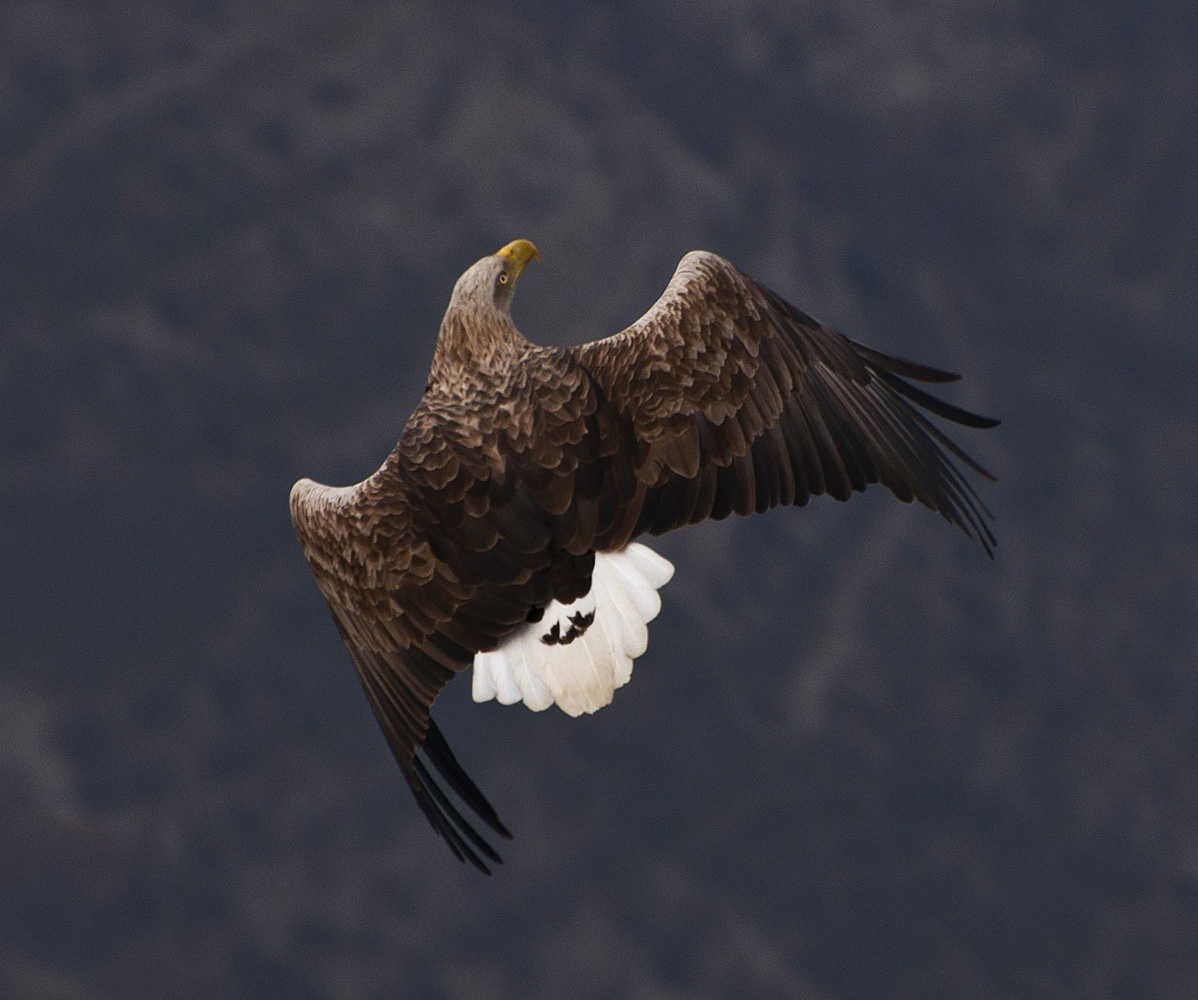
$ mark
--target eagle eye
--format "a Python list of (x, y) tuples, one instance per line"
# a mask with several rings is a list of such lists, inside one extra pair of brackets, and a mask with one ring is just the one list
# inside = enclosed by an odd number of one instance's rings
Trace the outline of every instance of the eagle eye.
[(507, 284), (509, 279), (509, 275), (505, 272), (501, 272), (498, 277), (498, 281), (500, 285)]

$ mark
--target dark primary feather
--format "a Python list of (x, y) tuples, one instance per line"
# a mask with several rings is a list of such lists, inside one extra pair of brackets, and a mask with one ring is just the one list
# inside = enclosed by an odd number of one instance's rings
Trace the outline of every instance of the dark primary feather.
[[(758, 512), (827, 494), (840, 500), (879, 482), (905, 503), (916, 499), (994, 551), (989, 513), (957, 463), (988, 479), (993, 477), (924, 415), (978, 429), (998, 424), (929, 395), (911, 382), (948, 383), (959, 376), (861, 346), (821, 324), (711, 253), (686, 255), (660, 300), (624, 333), (568, 350), (531, 346), (506, 320), (475, 332), (479, 314), (449, 310), (443, 330), (452, 328), (454, 357), (438, 353), (428, 391), (383, 467), (357, 487), (336, 490), (303, 480), (294, 487), (290, 507), (298, 538), (331, 608), (374, 713), (421, 809), (457, 857), (488, 873), (501, 858), (473, 825), (477, 820), (504, 838), (512, 836), (451, 751), (429, 714), (443, 684), (556, 598), (566, 603), (588, 592), (595, 551), (617, 550), (642, 533), (658, 534), (710, 518)], [(437, 781), (437, 775), (469, 810), (464, 815)]]

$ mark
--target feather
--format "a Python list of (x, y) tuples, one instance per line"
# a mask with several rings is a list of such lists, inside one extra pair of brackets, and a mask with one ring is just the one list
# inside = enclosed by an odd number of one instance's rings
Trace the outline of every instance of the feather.
[(473, 699), (480, 702), (495, 698), (504, 705), (522, 701), (536, 712), (554, 703), (571, 715), (594, 712), (611, 701), (614, 691), (630, 679), (633, 660), (647, 649), (648, 625), (660, 611), (661, 601), (657, 591), (673, 577), (673, 565), (643, 545), (633, 542), (623, 551), (596, 554), (589, 592), (568, 605), (552, 601), (538, 620), (520, 626), (493, 651), (478, 653), (474, 659)]

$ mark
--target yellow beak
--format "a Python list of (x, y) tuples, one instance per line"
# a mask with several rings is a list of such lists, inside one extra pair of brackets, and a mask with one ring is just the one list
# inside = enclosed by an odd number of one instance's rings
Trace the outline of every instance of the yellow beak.
[(514, 277), (518, 277), (531, 258), (539, 260), (539, 253), (535, 245), (527, 239), (518, 239), (509, 243), (499, 250), (496, 255), (508, 258), (515, 266)]

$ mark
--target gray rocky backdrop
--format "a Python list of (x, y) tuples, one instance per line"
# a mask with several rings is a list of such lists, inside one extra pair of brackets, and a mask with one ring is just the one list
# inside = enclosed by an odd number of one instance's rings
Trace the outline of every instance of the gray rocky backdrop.
[[(667, 3), (7, 0), (0, 16), (0, 995), (16, 998), (716, 998), (1184, 998), (1198, 981), (1198, 123), (1198, 22), (1192, 2), (1092, 3), (1003, 0), (719, 0)], [(936, 517), (879, 493), (690, 530), (658, 543), (679, 569), (630, 686), (591, 719), (472, 703), (460, 678), (436, 706), (446, 735), (517, 836), (493, 880), (458, 865), (427, 826), (393, 765), (290, 529), (286, 493), (298, 476), (352, 483), (376, 468), (418, 399), (451, 283), (470, 262), (521, 235), (543, 251), (522, 282), (515, 317), (531, 339), (562, 344), (614, 333), (650, 306), (687, 249), (712, 248), (857, 340), (967, 374), (950, 399), (1005, 420), (1000, 430), (959, 436), (1002, 480), (986, 490), (1001, 541), (995, 562)]]

